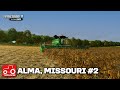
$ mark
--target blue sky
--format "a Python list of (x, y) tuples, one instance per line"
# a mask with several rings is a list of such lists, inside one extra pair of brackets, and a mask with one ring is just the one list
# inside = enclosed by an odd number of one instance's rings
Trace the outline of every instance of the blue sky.
[[(4, 30), (8, 30), (10, 28), (16, 28), (18, 32), (19, 31), (29, 30), (33, 33), (41, 35), (47, 35), (52, 36), (56, 34), (59, 35), (63, 34), (71, 38), (72, 37), (83, 39), (94, 40), (104, 40), (119, 41), (120, 43), (120, 11), (0, 11), (0, 28)], [(7, 19), (3, 18), (4, 15), (8, 15), (6, 14), (23, 14), (24, 16), (24, 20), (22, 21), (10, 21)]]

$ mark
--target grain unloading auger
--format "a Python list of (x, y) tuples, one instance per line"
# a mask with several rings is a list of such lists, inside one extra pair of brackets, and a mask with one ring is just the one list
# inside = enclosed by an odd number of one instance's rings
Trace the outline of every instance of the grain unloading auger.
[[(40, 52), (44, 52), (45, 49), (54, 48), (74, 48), (70, 45), (68, 45), (65, 43), (67, 38), (68, 38), (68, 37), (61, 35), (63, 36), (60, 36), (54, 35), (54, 39), (52, 40), (52, 44), (51, 45), (49, 44), (44, 44), (40, 45)], [(88, 48), (86, 46), (82, 46), (80, 47), (73, 47), (76, 48)]]

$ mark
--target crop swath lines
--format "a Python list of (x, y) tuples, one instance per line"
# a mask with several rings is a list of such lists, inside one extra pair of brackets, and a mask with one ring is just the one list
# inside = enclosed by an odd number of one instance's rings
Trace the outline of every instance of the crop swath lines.
[(0, 56), (0, 64), (4, 64), (8, 63), (17, 58), (17, 54), (20, 55), (21, 51), (21, 49), (15, 49), (17, 50), (8, 51), (8, 54), (6, 51), (6, 55), (4, 52), (4, 56), (3, 54), (1, 58)]
[[(86, 68), (92, 68), (90, 67), (96, 68), (94, 67), (99, 68), (99, 70), (98, 74), (94, 75), (95, 74), (90, 75), (86, 74), (83, 75), (79, 74), (63, 74), (65, 75), (59, 74), (37, 74), (28, 74), (24, 75), (19, 74), (13, 79), (93, 79), (120, 79), (120, 48), (118, 47), (107, 47), (95, 48), (91, 48), (86, 50), (76, 49), (46, 49), (44, 53), (45, 54), (41, 54), (39, 50), (39, 47), (23, 46), (0, 46), (0, 66), (1, 68), (2, 64), (16, 64), (18, 68), (39, 68), (41, 69), (49, 67), (72, 68), (76, 67), (81, 68), (85, 67)], [(1, 80), (2, 79), (7, 79), (5, 78), (0, 75)], [(0, 72), (1, 74), (1, 70), (0, 68)]]
[[(32, 68), (39, 68), (43, 69), (45, 67), (49, 67), (53, 66), (54, 68), (53, 61), (49, 60), (50, 59), (45, 58), (46, 56), (41, 55), (39, 49), (39, 47), (22, 46), (0, 46), (0, 56), (1, 54), (0, 61), (0, 65), (2, 66), (4, 64), (16, 64), (17, 66), (17, 68), (29, 68), (27, 67)], [(28, 75), (23, 75), (19, 74), (19, 76), (18, 74), (16, 78), (15, 76), (15, 79), (21, 78), (25, 79), (23, 78), (42, 78), (42, 75), (30, 75), (32, 74)], [(43, 74), (44, 78), (48, 78), (46, 77), (48, 76), (44, 75)], [(0, 75), (0, 78), (4, 78), (5, 77), (1, 77)]]

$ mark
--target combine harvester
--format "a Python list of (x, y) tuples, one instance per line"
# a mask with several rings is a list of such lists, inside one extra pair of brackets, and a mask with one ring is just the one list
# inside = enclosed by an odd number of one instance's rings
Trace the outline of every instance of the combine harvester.
[(68, 37), (61, 35), (63, 36), (60, 36), (54, 35), (54, 39), (52, 40), (52, 44), (51, 45), (49, 44), (45, 44), (45, 43), (41, 45), (40, 46), (40, 52), (44, 52), (45, 49), (56, 48), (71, 48), (84, 49), (88, 49), (89, 47), (88, 46), (84, 46), (74, 47), (70, 45), (67, 45), (64, 43), (65, 41)]

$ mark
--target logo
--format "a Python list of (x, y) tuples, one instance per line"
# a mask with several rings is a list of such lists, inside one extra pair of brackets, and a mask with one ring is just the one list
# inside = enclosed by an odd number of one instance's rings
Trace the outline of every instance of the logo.
[(16, 73), (17, 66), (13, 64), (9, 65), (11, 64), (6, 64), (8, 65), (3, 65), (2, 68), (2, 76), (5, 77), (16, 77), (17, 74)]
[(9, 19), (11, 21), (22, 21), (24, 16), (22, 15), (4, 15), (4, 18)]

